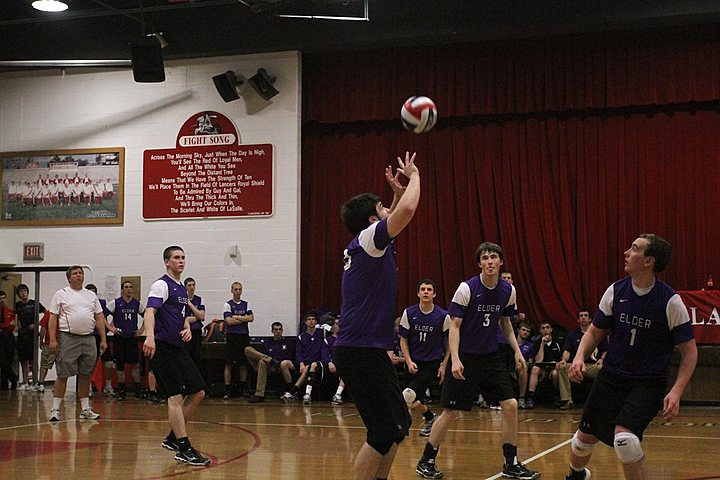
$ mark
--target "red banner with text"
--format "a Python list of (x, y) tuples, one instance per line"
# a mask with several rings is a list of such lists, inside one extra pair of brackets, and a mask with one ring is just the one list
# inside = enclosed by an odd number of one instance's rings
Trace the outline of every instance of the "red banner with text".
[(143, 218), (150, 219), (266, 216), (273, 215), (273, 149), (271, 144), (245, 145), (237, 144), (238, 135), (234, 125), (228, 118), (217, 112), (201, 112), (190, 117), (180, 129), (175, 148), (144, 151), (143, 190)]
[(720, 291), (712, 290), (701, 290), (697, 291), (677, 291), (688, 309), (697, 344), (720, 344)]

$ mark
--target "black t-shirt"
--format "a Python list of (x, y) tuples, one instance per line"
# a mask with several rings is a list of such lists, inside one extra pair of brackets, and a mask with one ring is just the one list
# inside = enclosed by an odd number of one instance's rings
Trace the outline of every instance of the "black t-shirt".
[[(15, 305), (15, 311), (18, 317), (19, 327), (19, 332), (27, 331), (27, 327), (31, 324), (37, 323), (38, 319), (35, 315), (35, 300), (31, 299), (24, 303), (18, 301)], [(40, 303), (39, 308), (39, 314), (44, 314), (46, 310), (44, 306)]]

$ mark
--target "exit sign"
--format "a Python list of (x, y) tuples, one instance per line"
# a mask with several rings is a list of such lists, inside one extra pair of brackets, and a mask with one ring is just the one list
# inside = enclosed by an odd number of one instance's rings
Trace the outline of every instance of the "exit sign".
[(44, 259), (44, 243), (23, 243), (23, 261), (38, 261)]

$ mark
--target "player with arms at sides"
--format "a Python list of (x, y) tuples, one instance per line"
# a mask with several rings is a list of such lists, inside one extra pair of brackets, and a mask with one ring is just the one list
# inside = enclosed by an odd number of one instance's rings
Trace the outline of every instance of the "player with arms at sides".
[(159, 385), (167, 396), (168, 414), (171, 431), (162, 443), (163, 447), (176, 452), (175, 460), (192, 465), (208, 465), (210, 461), (195, 450), (188, 439), (186, 423), (204, 397), (206, 386), (200, 373), (183, 344), (190, 341), (192, 335), (185, 311), (188, 303), (188, 293), (181, 280), (185, 265), (185, 252), (180, 246), (171, 246), (164, 250), (163, 257), (166, 268), (166, 274), (152, 284), (148, 298), (144, 316), (144, 325), (146, 337), (143, 347), (143, 353), (151, 358), (151, 368)]
[(425, 404), (428, 399), (426, 393), (431, 381), (436, 378), (443, 382), (445, 370), (449, 356), (446, 333), (449, 327), (450, 320), (447, 311), (435, 305), (434, 300), (436, 295), (435, 284), (431, 279), (424, 279), (419, 282), (417, 289), (419, 303), (405, 309), (401, 318), (398, 333), (408, 376), (407, 388), (403, 391), (403, 395), (410, 410), (416, 410), (421, 413), (425, 421), (419, 435), (427, 438), (437, 417)]
[[(334, 361), (339, 375), (345, 382), (367, 429), (366, 441), (356, 455), (353, 470), (353, 480), (387, 479), (399, 444), (407, 437), (411, 419), (399, 383), (395, 368), (386, 352), (393, 347), (395, 332), (394, 328), (397, 266), (392, 240), (404, 230), (414, 216), (420, 197), (420, 174), (415, 162), (415, 154), (406, 153), (404, 159), (398, 157), (399, 167), (394, 177), (390, 166), (385, 169), (385, 176), (395, 195), (390, 208), (385, 207), (377, 195), (369, 193), (358, 194), (343, 205), (341, 215), (344, 225), (355, 236), (344, 251), (344, 269), (342, 283), (342, 327), (334, 346)], [(408, 178), (408, 185), (404, 188), (399, 180), (400, 174)]]
[[(697, 349), (688, 312), (679, 295), (668, 285), (655, 277), (670, 263), (673, 248), (667, 241), (655, 234), (641, 234), (624, 253), (626, 277), (615, 282), (605, 291), (593, 320), (582, 340), (569, 371), (570, 380), (581, 382), (586, 368), (583, 360), (608, 335), (612, 336), (603, 366), (595, 381), (584, 408), (579, 428), (572, 439), (569, 480), (586, 480), (591, 477), (587, 467), (592, 451), (599, 440), (613, 448), (616, 455), (622, 463), (626, 479), (637, 480), (649, 478), (647, 465), (641, 444), (644, 430), (661, 408), (664, 418), (669, 421), (678, 416), (681, 396), (693, 373), (697, 362)], [(681, 359), (676, 380), (667, 394), (668, 365), (675, 347), (680, 351)]]
[(475, 255), (481, 274), (461, 283), (454, 295), (449, 310), (450, 318), (449, 341), (450, 361), (446, 370), (441, 402), (444, 410), (433, 426), (422, 456), (416, 468), (416, 473), (423, 478), (442, 478), (443, 472), (436, 470), (435, 461), (440, 445), (452, 424), (459, 416), (461, 411), (470, 411), (474, 400), (480, 393), (491, 402), (499, 402), (502, 412), (502, 449), (504, 460), (502, 475), (509, 478), (524, 479), (539, 479), (540, 473), (527, 469), (517, 458), (518, 416), (518, 404), (514, 396), (514, 390), (503, 359), (498, 349), (497, 330), (501, 327), (514, 354), (516, 370), (520, 371), (526, 366), (509, 317), (515, 312), (516, 300), (515, 287), (499, 277), (503, 259), (503, 250), (499, 245), (485, 241), (477, 249)]

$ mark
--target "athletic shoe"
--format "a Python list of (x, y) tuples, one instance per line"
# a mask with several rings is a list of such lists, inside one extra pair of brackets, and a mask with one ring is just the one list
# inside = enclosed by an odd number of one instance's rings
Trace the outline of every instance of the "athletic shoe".
[(252, 395), (247, 399), (248, 403), (260, 403), (264, 402), (265, 399), (264, 396)]
[(297, 395), (295, 395), (289, 392), (287, 392), (281, 396), (281, 400), (287, 404), (292, 403), (294, 403), (298, 401), (298, 399)]
[(56, 408), (52, 408), (50, 411), (49, 421), (52, 422), (58, 422), (60, 419), (60, 410)]
[(436, 469), (434, 459), (431, 459), (425, 462), (421, 460), (416, 467), (416, 471), (417, 475), (423, 478), (437, 479), (442, 478), (444, 474)]
[(102, 393), (106, 395), (111, 397), (115, 395), (115, 393), (112, 387), (112, 386), (110, 387), (103, 387), (102, 389)]
[(496, 410), (501, 411), (502, 409), (503, 408), (499, 405), (490, 405), (489, 409), (490, 408), (492, 410)]
[(569, 401), (565, 401), (561, 402), (561, 404), (559, 408), (561, 410), (569, 410), (573, 408), (574, 406), (572, 400), (567, 400)]
[(29, 384), (22, 382), (17, 384), (17, 391), (24, 391), (29, 390), (32, 388)]
[(32, 386), (31, 389), (34, 392), (40, 392), (40, 393), (44, 392), (45, 388), (44, 389), (44, 384), (39, 383)]
[(312, 402), (311, 395), (309, 394), (305, 394), (302, 400), (303, 404), (311, 404)]
[(590, 471), (586, 468), (581, 472), (572, 471), (567, 477), (566, 475), (566, 480), (590, 480), (591, 476), (591, 475)]
[(533, 398), (529, 398), (525, 400), (526, 406), (526, 408), (529, 409), (534, 409), (535, 407)]
[(424, 425), (419, 434), (419, 436), (423, 437), (427, 437), (430, 436), (431, 430), (434, 423), (437, 418), (437, 415), (433, 413), (433, 417), (429, 420), (425, 421)]
[(179, 446), (177, 442), (178, 441), (173, 440), (168, 437), (166, 437), (163, 441), (161, 445), (165, 449), (177, 452), (179, 451)]
[(100, 418), (100, 415), (95, 412), (89, 407), (81, 411), (79, 417), (80, 419), (91, 420), (96, 420)]
[(502, 476), (508, 478), (531, 480), (535, 479), (540, 478), (541, 473), (531, 470), (527, 469), (522, 463), (518, 462), (517, 464), (511, 465), (504, 464), (503, 467)]
[(331, 404), (334, 405), (341, 405), (344, 403), (340, 395), (335, 395), (332, 397)]
[(521, 398), (519, 399), (518, 400), (518, 407), (521, 409), (526, 409), (527, 407), (525, 398)]
[(191, 465), (198, 466), (204, 466), (210, 464), (210, 459), (204, 457), (198, 453), (195, 449), (191, 448), (191, 449), (185, 452), (177, 452), (175, 456), (175, 460), (184, 463)]
[(227, 400), (231, 399), (231, 397), (230, 393), (225, 393), (222, 398), (223, 400)]

